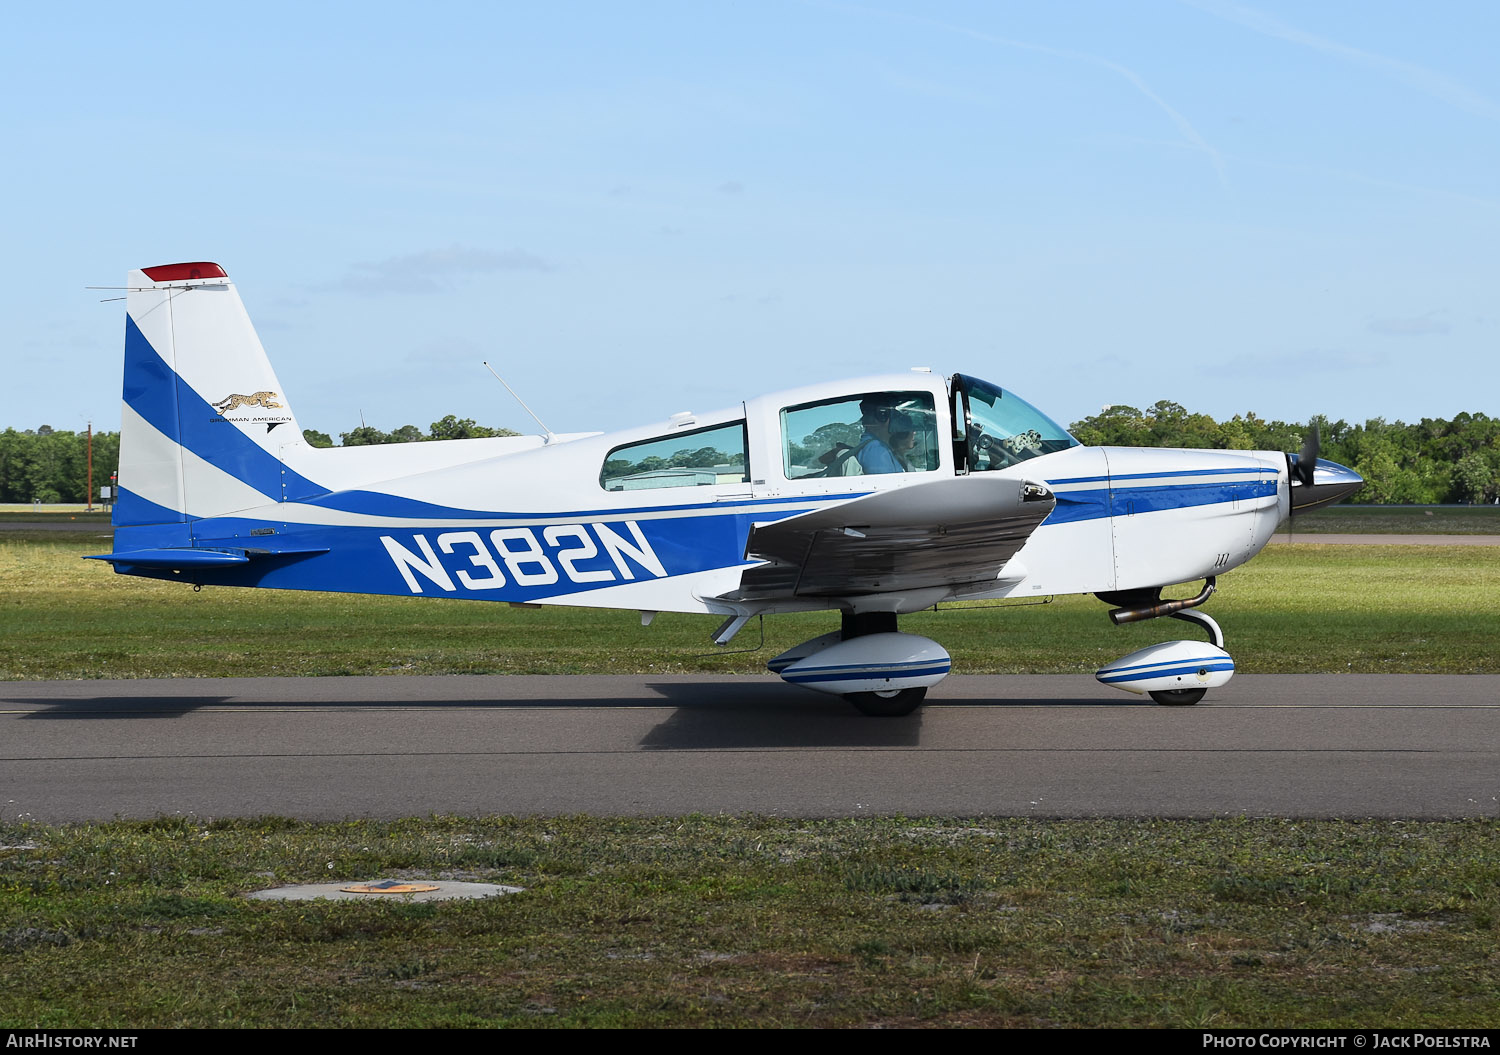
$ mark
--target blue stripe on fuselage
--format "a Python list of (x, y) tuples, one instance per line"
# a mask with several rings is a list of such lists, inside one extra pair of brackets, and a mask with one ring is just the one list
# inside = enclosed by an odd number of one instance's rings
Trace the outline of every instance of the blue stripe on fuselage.
[[(1227, 482), (1062, 490), (1054, 492), (1056, 507), (1045, 523), (1050, 524), (1070, 523), (1118, 515), (1130, 515), (1272, 497), (1277, 494), (1277, 481), (1273, 478), (1268, 480), (1251, 479)], [(1148, 474), (1153, 478), (1168, 474)], [(1194, 476), (1205, 474), (1189, 473)]]
[(1260, 466), (1245, 466), (1232, 468), (1212, 468), (1162, 471), (1089, 476), (1055, 479), (1049, 482), (1054, 486), (1082, 483), (1108, 483), (1114, 481), (1200, 476), (1245, 475), (1273, 472)]
[[(197, 522), (194, 545), (247, 551), (253, 559), (240, 567), (196, 569), (182, 577), (163, 572), (155, 576), (216, 585), (527, 602), (715, 569), (746, 567), (745, 544), (752, 524), (768, 519), (764, 510), (751, 512), (634, 520), (628, 519), (559, 521), (561, 513), (531, 525), (476, 528), (463, 523), (393, 528), (289, 524), (238, 518), (216, 518)], [(323, 550), (327, 552), (274, 555), (277, 549)], [(784, 516), (807, 512), (807, 508), (786, 508)], [(257, 547), (272, 551), (272, 555), (256, 556)]]
[[(563, 518), (617, 517), (635, 514), (652, 514), (750, 506), (758, 507), (818, 504), (833, 501), (847, 501), (867, 495), (869, 491), (772, 498), (748, 498), (718, 501), (710, 498), (706, 501), (666, 505), (646, 505), (556, 512), (479, 510), (445, 506), (385, 493), (365, 490), (350, 490), (331, 493), (303, 500), (303, 504), (357, 514), (415, 519), (430, 518), (458, 521), (469, 520), (546, 518), (548, 522)], [(792, 514), (778, 509), (772, 516), (778, 517)]]

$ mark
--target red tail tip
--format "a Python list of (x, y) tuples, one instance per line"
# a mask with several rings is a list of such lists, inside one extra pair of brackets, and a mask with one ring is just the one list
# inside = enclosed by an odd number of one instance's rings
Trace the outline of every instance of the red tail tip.
[(164, 282), (219, 278), (223, 279), (228, 277), (224, 269), (219, 264), (208, 262), (189, 262), (165, 265), (142, 269), (145, 275), (154, 282)]

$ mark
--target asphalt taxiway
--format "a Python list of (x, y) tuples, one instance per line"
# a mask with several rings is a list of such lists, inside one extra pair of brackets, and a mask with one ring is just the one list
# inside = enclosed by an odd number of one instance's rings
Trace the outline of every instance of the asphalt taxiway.
[(865, 719), (839, 700), (787, 686), (771, 676), (383, 677), (20, 682), (0, 683), (0, 815), (49, 823), (180, 814), (210, 817), (276, 814), (312, 819), (470, 814), (605, 814), (758, 813), (813, 817), (888, 814), (1205, 817), (1222, 815), (1411, 818), (1500, 816), (1500, 676), (1350, 675), (1241, 675), (1194, 707), (1167, 708), (1102, 686), (1087, 676), (953, 676), (933, 691), (925, 708), (905, 719)]

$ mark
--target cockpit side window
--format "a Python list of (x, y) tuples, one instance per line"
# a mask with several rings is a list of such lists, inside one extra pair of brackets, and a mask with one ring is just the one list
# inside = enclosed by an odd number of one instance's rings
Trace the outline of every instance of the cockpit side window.
[(954, 375), (955, 442), (961, 465), (971, 472), (997, 469), (1079, 445), (1079, 441), (1040, 411), (1013, 393), (973, 377)]
[(927, 392), (872, 392), (783, 408), (780, 415), (785, 476), (790, 480), (844, 476), (934, 471), (940, 466), (933, 396)]
[(654, 488), (708, 486), (719, 484), (746, 483), (749, 479), (745, 422), (741, 420), (729, 424), (663, 436), (615, 448), (607, 455), (600, 474), (600, 484), (606, 491), (623, 491)]

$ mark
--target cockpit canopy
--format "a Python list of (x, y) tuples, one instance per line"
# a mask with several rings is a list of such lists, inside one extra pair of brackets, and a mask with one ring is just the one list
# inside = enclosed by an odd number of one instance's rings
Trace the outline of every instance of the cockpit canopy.
[(872, 475), (949, 472), (963, 473), (996, 470), (1080, 444), (1067, 431), (1019, 397), (982, 380), (958, 374), (946, 386), (950, 403), (944, 407), (944, 385), (929, 375), (920, 381), (894, 376), (867, 378), (853, 391), (826, 385), (764, 397), (746, 405), (747, 417), (710, 416), (710, 423), (695, 428), (692, 420), (676, 423), (663, 432), (609, 448), (598, 479), (605, 491), (762, 484), (768, 467), (750, 464), (765, 427), (774, 421), (779, 434), (782, 476), (789, 481)]
[(954, 443), (960, 471), (976, 472), (999, 469), (1082, 444), (1062, 427), (1020, 397), (978, 378), (957, 374), (952, 379)]

